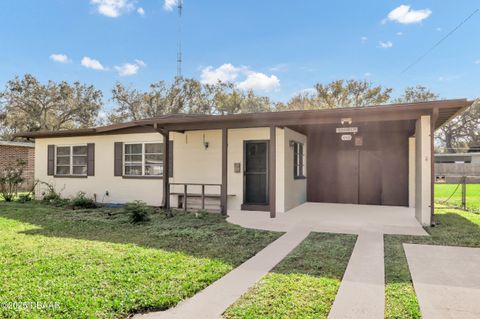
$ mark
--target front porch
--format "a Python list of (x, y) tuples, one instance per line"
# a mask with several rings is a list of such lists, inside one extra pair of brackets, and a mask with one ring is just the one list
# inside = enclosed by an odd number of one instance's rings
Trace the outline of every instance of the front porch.
[(284, 213), (277, 213), (277, 218), (271, 219), (268, 212), (228, 210), (228, 222), (239, 225), (243, 227), (276, 231), (287, 231), (298, 228), (305, 228), (315, 232), (324, 232), (358, 234), (364, 232), (371, 232), (387, 234), (416, 235), (422, 236), (427, 234), (415, 217), (415, 209), (406, 207), (365, 205), (323, 203), (317, 203), (307, 202)]

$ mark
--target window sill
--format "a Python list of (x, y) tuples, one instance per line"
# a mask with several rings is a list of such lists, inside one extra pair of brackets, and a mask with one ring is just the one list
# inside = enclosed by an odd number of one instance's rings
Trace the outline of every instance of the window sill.
[(123, 175), (122, 178), (125, 179), (163, 179), (163, 176), (133, 176)]
[(306, 176), (296, 176), (295, 175), (294, 180), (302, 180), (306, 179)]
[(86, 175), (53, 175), (54, 178), (88, 178), (88, 176)]

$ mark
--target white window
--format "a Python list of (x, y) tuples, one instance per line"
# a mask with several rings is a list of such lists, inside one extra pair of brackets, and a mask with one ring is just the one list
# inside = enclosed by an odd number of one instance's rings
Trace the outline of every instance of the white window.
[(294, 148), (294, 179), (301, 179), (305, 178), (304, 171), (304, 146), (303, 144), (298, 142), (293, 142)]
[(124, 148), (124, 176), (161, 176), (163, 173), (163, 143), (125, 143)]
[(87, 145), (70, 145), (66, 146), (56, 146), (55, 159), (56, 166), (55, 167), (55, 175), (77, 175), (81, 176), (83, 175), (87, 176)]

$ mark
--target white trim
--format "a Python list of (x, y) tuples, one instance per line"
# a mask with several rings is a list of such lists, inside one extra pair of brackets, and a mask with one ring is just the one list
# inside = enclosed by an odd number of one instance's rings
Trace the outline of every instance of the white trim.
[[(86, 176), (88, 175), (88, 145), (86, 144), (58, 144), (54, 145), (55, 149), (54, 156), (54, 175), (59, 176)], [(70, 148), (69, 159), (69, 173), (67, 174), (59, 174), (57, 171), (57, 166), (66, 167), (68, 166), (66, 165), (57, 165), (57, 156), (58, 158), (57, 149), (59, 147), (68, 147)], [(86, 147), (87, 151), (85, 155), (74, 155), (77, 156), (85, 156), (87, 161), (87, 165), (73, 165), (73, 147), (78, 147), (76, 146)], [(82, 167), (86, 167), (87, 168), (87, 172), (84, 174), (76, 174), (72, 171), (74, 166)], [(60, 157), (68, 157), (65, 155), (60, 155)]]
[[(158, 177), (163, 177), (164, 161), (165, 158), (163, 152), (163, 147), (161, 153), (148, 153), (151, 154), (162, 154), (162, 174), (156, 174), (146, 175), (145, 172), (146, 161), (145, 160), (145, 145), (150, 144), (159, 144), (163, 146), (163, 141), (154, 141), (152, 142), (131, 142), (123, 143), (123, 147), (122, 170), (122, 176), (135, 177), (151, 176)], [(141, 155), (142, 160), (140, 164), (140, 162), (136, 162), (128, 161), (132, 164), (138, 164), (129, 166), (136, 166), (141, 165), (141, 175), (126, 174), (125, 171), (127, 161), (126, 160), (126, 146), (129, 145), (138, 145), (138, 144), (142, 145), (141, 154), (139, 153), (127, 154), (130, 155)]]

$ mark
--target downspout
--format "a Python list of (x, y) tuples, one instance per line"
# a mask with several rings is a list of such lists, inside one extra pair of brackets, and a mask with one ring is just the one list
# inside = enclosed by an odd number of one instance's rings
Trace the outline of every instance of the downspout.
[(435, 205), (434, 201), (435, 193), (435, 176), (434, 167), (435, 161), (434, 142), (435, 126), (438, 119), (439, 113), (439, 109), (435, 107), (432, 111), (431, 120), (431, 131), (430, 135), (431, 143), (431, 194), (431, 226), (435, 226)]

